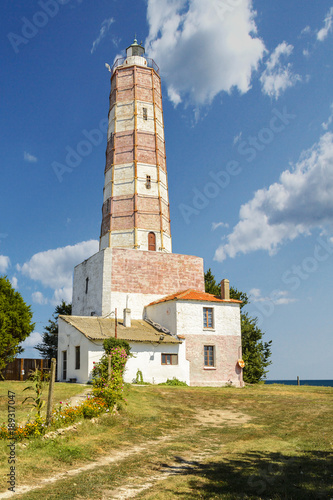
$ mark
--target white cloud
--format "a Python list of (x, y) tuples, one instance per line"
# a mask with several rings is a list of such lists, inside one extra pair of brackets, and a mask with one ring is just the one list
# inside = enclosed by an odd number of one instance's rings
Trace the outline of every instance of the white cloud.
[(322, 123), (322, 127), (325, 131), (328, 130), (329, 126), (332, 124), (333, 120), (333, 101), (330, 106), (331, 113), (327, 121), (327, 122)]
[(10, 265), (10, 260), (8, 256), (0, 255), (0, 272), (6, 272)]
[(27, 152), (24, 152), (24, 160), (30, 163), (34, 163), (38, 161), (37, 157), (36, 157), (31, 154)]
[(228, 228), (230, 224), (222, 222), (217, 223), (213, 222), (212, 225), (212, 231), (214, 231), (218, 228), (221, 227)]
[(260, 289), (252, 288), (249, 293), (251, 303), (264, 302), (271, 302), (275, 305), (287, 305), (291, 303), (296, 302), (295, 298), (288, 297), (289, 292), (284, 290), (275, 290), (268, 296), (262, 296)]
[(40, 333), (36, 332), (32, 332), (29, 337), (25, 339), (26, 340), (19, 345), (24, 349), (34, 347), (38, 344), (42, 342), (42, 336)]
[[(16, 268), (26, 276), (33, 280), (41, 283), (46, 287), (52, 288), (54, 291), (52, 302), (58, 304), (62, 298), (67, 301), (71, 301), (72, 281), (72, 275), (74, 266), (75, 266), (97, 252), (99, 244), (96, 240), (82, 242), (72, 246), (68, 246), (37, 253), (27, 262)], [(35, 292), (38, 294), (41, 292)]]
[(233, 140), (233, 144), (234, 146), (241, 140), (242, 136), (242, 132), (241, 132), (236, 136), (235, 136)]
[(51, 300), (52, 305), (56, 306), (56, 305), (60, 304), (63, 300), (68, 303), (72, 301), (72, 287), (63, 287), (55, 290), (54, 293), (53, 297)]
[(292, 73), (292, 63), (283, 64), (282, 60), (291, 56), (294, 47), (284, 41), (278, 45), (270, 56), (266, 63), (266, 68), (260, 78), (263, 93), (273, 98), (278, 99), (281, 94), (288, 88), (294, 86), (298, 81), (302, 81), (300, 75)]
[(18, 287), (18, 280), (15, 276), (14, 277), (13, 276), (11, 280), (11, 284), (17, 291)]
[(105, 19), (102, 23), (98, 37), (95, 39), (92, 45), (91, 52), (91, 54), (94, 53), (97, 47), (100, 43), (102, 39), (106, 36), (110, 27), (115, 21), (113, 18), (108, 18), (110, 19)]
[(252, 200), (240, 207), (240, 220), (233, 230), (227, 237), (227, 243), (220, 245), (215, 254), (215, 260), (222, 261), (228, 257), (234, 257), (240, 253), (244, 254), (258, 250), (268, 251), (270, 255), (274, 254), (283, 242), (294, 239), (303, 234), (310, 234), (312, 229), (333, 225), (333, 134), (328, 132), (310, 149), (302, 153), (299, 160), (292, 170), (286, 170), (281, 174), (279, 182), (273, 184), (267, 188), (261, 189), (256, 192)]
[(324, 20), (324, 27), (320, 30), (318, 31), (317, 36), (317, 40), (321, 42), (325, 40), (330, 32), (332, 32), (333, 24), (333, 8), (332, 6), (326, 15), (326, 16)]
[(241, 93), (245, 93), (250, 89), (252, 74), (256, 70), (265, 50), (264, 42), (256, 35), (255, 12), (252, 7), (252, 0), (239, 0), (227, 3), (220, 0), (211, 0), (207, 3), (200, 0), (148, 0), (147, 16), (149, 27), (149, 34), (145, 42), (147, 53), (159, 65), (168, 89), (168, 96), (175, 106), (184, 100), (198, 106), (211, 103), (215, 96), (223, 91), (230, 93), (235, 88)]
[(303, 36), (311, 34), (311, 29), (309, 25), (308, 25), (301, 31), (301, 35)]
[(32, 298), (33, 302), (42, 305), (44, 305), (48, 303), (48, 301), (41, 292), (37, 291), (37, 292), (32, 293)]

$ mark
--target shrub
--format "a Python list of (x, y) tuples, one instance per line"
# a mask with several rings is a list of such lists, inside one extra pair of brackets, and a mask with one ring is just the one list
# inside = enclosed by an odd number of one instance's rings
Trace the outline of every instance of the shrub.
[(130, 347), (129, 343), (125, 340), (112, 337), (109, 338), (104, 340), (103, 345), (104, 351), (105, 349), (106, 354), (110, 354), (112, 350), (116, 347), (119, 347), (125, 349), (125, 351), (128, 357), (130, 356)]
[(139, 384), (143, 384), (144, 380), (143, 382), (143, 376), (142, 371), (138, 369), (136, 374), (136, 378), (134, 379), (134, 383)]
[(98, 416), (106, 411), (107, 411), (107, 405), (104, 399), (96, 397), (88, 397), (88, 399), (83, 402), (80, 406), (80, 411), (83, 417), (89, 419)]
[[(128, 357), (126, 349), (120, 346), (117, 346), (110, 349), (109, 354), (106, 354), (101, 358), (100, 362), (95, 364), (92, 374), (93, 392), (94, 397), (103, 399), (109, 409), (117, 403), (124, 400), (123, 393), (124, 384), (123, 381), (123, 374)], [(109, 355), (111, 356), (111, 370), (110, 377), (108, 371), (109, 359)]]
[(187, 386), (187, 383), (179, 380), (175, 377), (172, 379), (166, 379), (168, 380), (164, 383), (159, 384), (159, 385), (176, 386)]

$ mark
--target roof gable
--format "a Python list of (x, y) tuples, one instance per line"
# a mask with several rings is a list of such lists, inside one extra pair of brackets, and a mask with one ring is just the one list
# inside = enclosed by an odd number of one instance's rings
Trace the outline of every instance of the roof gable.
[(192, 301), (208, 302), (229, 303), (233, 303), (240, 304), (243, 302), (238, 300), (233, 299), (225, 300), (227, 299), (222, 299), (214, 295), (208, 293), (195, 290), (192, 289), (188, 289), (184, 291), (180, 291), (153, 302), (147, 305), (149, 306), (169, 301), (175, 300)]

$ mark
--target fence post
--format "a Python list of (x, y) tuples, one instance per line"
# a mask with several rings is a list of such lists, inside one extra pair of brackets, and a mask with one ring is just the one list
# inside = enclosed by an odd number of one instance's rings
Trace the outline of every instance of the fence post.
[(24, 380), (23, 378), (24, 364), (24, 360), (25, 359), (21, 358), (20, 363), (20, 379), (18, 380), (22, 381)]
[(50, 376), (49, 389), (47, 406), (46, 425), (50, 425), (51, 421), (52, 410), (53, 404), (53, 394), (55, 379), (56, 363), (56, 359), (52, 357), (51, 364)]

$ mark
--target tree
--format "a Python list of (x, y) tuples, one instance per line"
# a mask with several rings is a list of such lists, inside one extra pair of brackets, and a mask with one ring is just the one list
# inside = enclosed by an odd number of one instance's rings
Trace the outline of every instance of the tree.
[(59, 305), (57, 305), (51, 319), (49, 320), (48, 325), (44, 327), (43, 338), (43, 342), (39, 344), (35, 347), (41, 354), (44, 359), (48, 359), (57, 358), (58, 344), (58, 315), (71, 315), (72, 309), (72, 304), (68, 304), (64, 301)]
[[(256, 383), (265, 378), (267, 371), (265, 368), (271, 364), (270, 358), (271, 354), (271, 347), (272, 341), (266, 342), (262, 340), (264, 333), (257, 325), (257, 318), (252, 318), (246, 312), (242, 312), (243, 307), (249, 303), (248, 295), (230, 286), (230, 298), (242, 301), (241, 308), (241, 325), (242, 347), (243, 358), (245, 365), (243, 372), (243, 378), (246, 383)], [(209, 268), (205, 275), (205, 291), (216, 296), (221, 296), (221, 285), (216, 283), (215, 277)]]
[(23, 349), (18, 345), (22, 342), (31, 334), (34, 329), (35, 325), (32, 321), (33, 314), (31, 311), (31, 307), (26, 304), (19, 292), (15, 291), (6, 276), (0, 276), (0, 370), (4, 368), (7, 364), (13, 360), (17, 354), (23, 352)]

